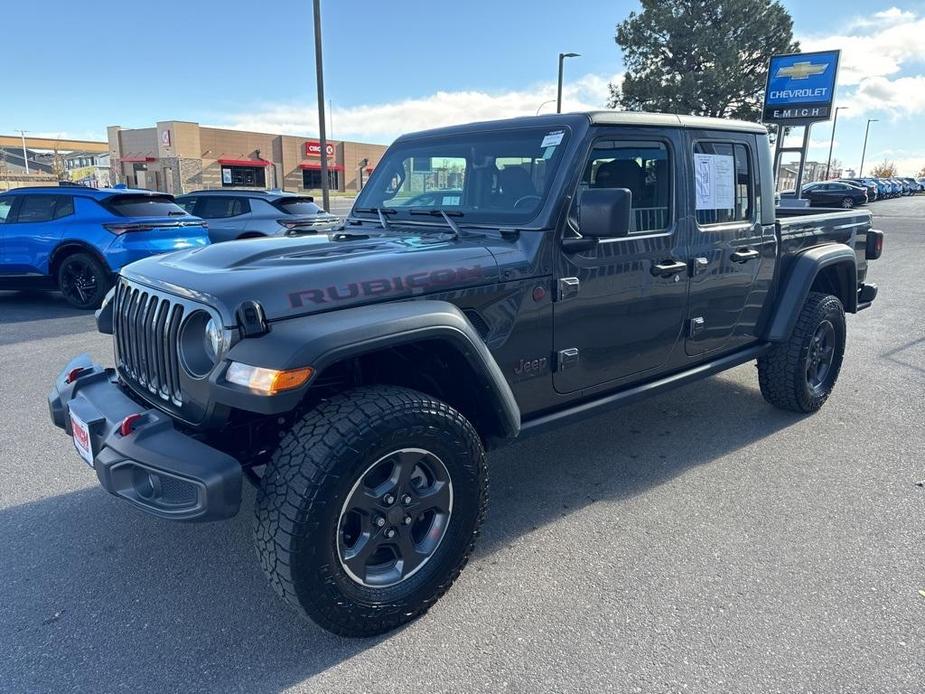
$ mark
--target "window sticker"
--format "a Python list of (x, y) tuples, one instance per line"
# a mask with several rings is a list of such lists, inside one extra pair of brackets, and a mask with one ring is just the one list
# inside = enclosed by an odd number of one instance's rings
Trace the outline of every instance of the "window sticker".
[(460, 203), (460, 196), (444, 196), (444, 205), (449, 206), (458, 206)]
[(561, 143), (564, 136), (564, 131), (555, 131), (547, 134), (543, 139), (540, 147), (543, 149), (556, 146)]
[(734, 209), (734, 178), (735, 170), (734, 157), (729, 155), (718, 155), (694, 153), (696, 181), (696, 210)]

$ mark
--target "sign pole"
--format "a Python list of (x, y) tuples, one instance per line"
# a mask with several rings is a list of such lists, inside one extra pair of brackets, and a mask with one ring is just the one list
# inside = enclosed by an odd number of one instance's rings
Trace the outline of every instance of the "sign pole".
[(319, 128), (322, 206), (325, 211), (330, 211), (327, 147), (325, 112), (322, 57), (320, 0), (313, 0), (315, 53), (316, 65), (317, 99), (319, 118)]
[(798, 168), (795, 193), (795, 199), (802, 199), (802, 188), (804, 175), (804, 171), (808, 150), (810, 139), (810, 135), (812, 124), (808, 123), (804, 127), (803, 143), (801, 148), (800, 157), (800, 163)]

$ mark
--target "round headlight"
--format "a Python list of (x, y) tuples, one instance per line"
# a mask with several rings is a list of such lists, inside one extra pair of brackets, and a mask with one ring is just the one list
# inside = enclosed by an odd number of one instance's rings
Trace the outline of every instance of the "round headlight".
[(224, 335), (220, 323), (213, 320), (207, 311), (196, 310), (184, 321), (179, 340), (179, 353), (183, 364), (187, 372), (195, 378), (205, 378), (217, 364), (224, 348)]
[(214, 319), (210, 318), (205, 326), (205, 343), (206, 351), (211, 361), (215, 362), (223, 347), (223, 332), (220, 326), (215, 323)]

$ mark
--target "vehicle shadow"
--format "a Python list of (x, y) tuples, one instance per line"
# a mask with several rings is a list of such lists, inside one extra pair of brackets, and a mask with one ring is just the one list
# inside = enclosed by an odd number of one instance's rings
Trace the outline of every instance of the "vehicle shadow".
[[(335, 637), (297, 616), (272, 593), (258, 565), (250, 537), (254, 492), (248, 488), (240, 515), (224, 524), (184, 525), (149, 518), (95, 487), (0, 511), (0, 543), (5, 546), (0, 571), (0, 641), (0, 688), (16, 691), (88, 690), (112, 688), (114, 682), (129, 690), (213, 690), (277, 691), (302, 681), (390, 638), (351, 640)], [(492, 506), (471, 568), (527, 533), (596, 501), (620, 502), (759, 440), (800, 420), (766, 405), (756, 390), (723, 376), (502, 449), (490, 457)]]
[[(27, 341), (83, 332), (92, 331), (96, 329), (93, 311), (77, 309), (69, 305), (58, 292), (26, 291), (0, 291), (0, 344), (14, 344)], [(33, 330), (26, 325), (42, 321), (41, 326)], [(44, 323), (51, 319), (56, 319), (51, 323)]]

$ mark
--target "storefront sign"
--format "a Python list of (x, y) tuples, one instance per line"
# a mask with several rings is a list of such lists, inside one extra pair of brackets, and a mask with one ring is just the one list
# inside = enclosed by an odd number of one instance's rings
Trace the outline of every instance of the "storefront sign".
[(835, 91), (840, 51), (832, 51), (772, 56), (770, 61), (763, 113), (763, 122), (791, 125), (802, 125), (830, 118)]
[[(321, 142), (311, 140), (305, 142), (305, 156), (310, 157), (315, 157), (320, 158), (321, 152)], [(331, 143), (326, 143), (326, 150), (328, 158), (334, 157), (335, 153), (335, 146)]]

